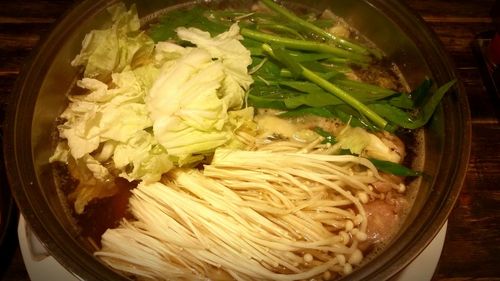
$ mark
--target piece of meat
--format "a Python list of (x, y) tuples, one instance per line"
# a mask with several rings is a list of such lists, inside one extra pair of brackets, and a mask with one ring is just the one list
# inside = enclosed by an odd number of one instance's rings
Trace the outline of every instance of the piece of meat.
[(364, 205), (366, 211), (368, 224), (366, 233), (368, 238), (361, 246), (367, 248), (372, 245), (386, 241), (392, 237), (392, 236), (399, 228), (404, 208), (408, 206), (407, 200), (400, 196), (391, 195), (384, 200), (375, 200)]

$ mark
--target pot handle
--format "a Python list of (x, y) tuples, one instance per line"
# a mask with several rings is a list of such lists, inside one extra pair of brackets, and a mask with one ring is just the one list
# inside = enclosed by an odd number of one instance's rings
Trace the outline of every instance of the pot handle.
[(21, 242), (25, 241), (27, 248), (28, 253), (33, 261), (37, 262), (41, 261), (50, 256), (48, 252), (37, 237), (30, 227), (23, 218), (20, 221), (19, 230), (18, 228), (19, 235), (24, 235), (24, 239), (20, 239), (20, 243)]
[(18, 235), (20, 248), (27, 271), (31, 281), (63, 280), (70, 281), (82, 281), (82, 279), (68, 271), (51, 256), (21, 215), (18, 224)]

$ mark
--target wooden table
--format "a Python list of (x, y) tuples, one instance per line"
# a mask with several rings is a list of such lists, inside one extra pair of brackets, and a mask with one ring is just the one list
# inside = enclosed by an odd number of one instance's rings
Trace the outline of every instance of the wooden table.
[[(480, 71), (478, 60), (472, 49), (474, 39), (486, 32), (493, 30), (493, 21), (490, 15), (494, 0), (450, 0), (446, 1), (426, 0), (405, 0), (409, 5), (424, 18), (439, 37), (455, 63), (460, 78), (465, 86), (469, 99), (472, 118), (472, 147), (470, 161), (465, 183), (457, 204), (449, 218), (447, 235), (442, 255), (433, 281), (463, 281), (468, 280), (483, 281), (500, 280), (500, 108), (499, 97), (496, 93), (488, 91)], [(42, 35), (49, 31), (52, 24), (76, 1), (68, 0), (28, 0), (16, 1), (0, 0), (0, 109), (1, 107), (0, 121), (4, 119), (3, 110), (7, 105), (7, 99), (13, 87), (21, 66)], [(16, 281), (29, 280), (19, 250), (15, 248), (10, 261), (4, 263), (0, 276), (6, 281)]]

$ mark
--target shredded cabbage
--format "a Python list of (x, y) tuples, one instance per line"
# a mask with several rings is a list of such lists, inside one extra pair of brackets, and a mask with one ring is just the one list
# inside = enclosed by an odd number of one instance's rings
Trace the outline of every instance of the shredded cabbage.
[(394, 151), (376, 135), (367, 131), (363, 128), (346, 126), (337, 137), (338, 142), (336, 145), (342, 149), (349, 150), (354, 154), (370, 158), (398, 163), (402, 162), (401, 155)]
[(139, 31), (140, 23), (135, 5), (132, 5), (128, 12), (123, 3), (119, 3), (108, 8), (108, 11), (112, 18), (112, 27), (100, 30), (94, 30), (88, 33), (83, 40), (81, 52), (71, 62), (72, 66), (84, 66), (84, 77), (106, 79), (114, 72), (120, 72), (128, 66), (140, 64), (153, 53), (154, 43), (152, 39), (143, 32)]
[(215, 148), (225, 144), (233, 138), (232, 122), (228, 110), (242, 108), (246, 91), (253, 80), (246, 69), (251, 64), (250, 52), (237, 40), (241, 39), (238, 27), (235, 23), (227, 32), (211, 38), (209, 33), (193, 28), (177, 28), (179, 38), (196, 44), (196, 48), (180, 48), (171, 44), (163, 44), (160, 52), (157, 53), (157, 59), (167, 60), (159, 77), (155, 82), (150, 91), (146, 102), (154, 123), (153, 128), (154, 134), (159, 143), (166, 149), (168, 154), (175, 157), (180, 165), (190, 163), (193, 156), (212, 153)]
[[(180, 39), (192, 42), (195, 47), (185, 47), (169, 42), (159, 42), (155, 45), (145, 33), (139, 31), (140, 23), (134, 5), (127, 11), (122, 2), (107, 9), (112, 17), (112, 26), (106, 29), (90, 31), (83, 41), (81, 51), (72, 62), (72, 66), (80, 66), (84, 68), (83, 78), (77, 82), (77, 86), (85, 90), (86, 94), (69, 96), (70, 103), (60, 117), (65, 122), (58, 126), (59, 136), (67, 142), (59, 144), (50, 161), (69, 162), (69, 156), (101, 182), (108, 182), (114, 175), (133, 181), (156, 182), (175, 165), (180, 166), (197, 163), (213, 152), (217, 147), (225, 145), (240, 146), (233, 138), (235, 130), (252, 130), (253, 110), (241, 109), (245, 100), (245, 94), (253, 80), (246, 69), (251, 63), (250, 53), (240, 42), (239, 28), (236, 23), (228, 31), (213, 38), (207, 33), (193, 28), (181, 28), (177, 30)], [(83, 184), (75, 192), (75, 209), (80, 213), (92, 198), (100, 198), (113, 192), (95, 190)]]
[(229, 109), (234, 108), (242, 108), (245, 93), (253, 82), (252, 76), (248, 74), (247, 69), (252, 62), (250, 51), (243, 46), (239, 41), (243, 39), (239, 32), (240, 30), (237, 24), (233, 24), (228, 31), (220, 34), (213, 38), (209, 37), (211, 33), (194, 28), (189, 28), (179, 27), (176, 31), (180, 39), (191, 42), (199, 48), (208, 51), (213, 58), (217, 58), (223, 65), (223, 69), (225, 76), (222, 82), (222, 89), (220, 92), (225, 102)]

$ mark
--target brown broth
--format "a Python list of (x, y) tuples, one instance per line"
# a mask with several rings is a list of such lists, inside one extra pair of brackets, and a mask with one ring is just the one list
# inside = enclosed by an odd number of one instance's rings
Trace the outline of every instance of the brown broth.
[(132, 215), (128, 211), (128, 200), (132, 193), (131, 190), (137, 186), (137, 182), (130, 182), (122, 178), (115, 178), (114, 183), (118, 190), (116, 194), (110, 197), (91, 201), (82, 214), (72, 213), (81, 231), (81, 235), (84, 239), (88, 239), (92, 241), (99, 247), (101, 247), (101, 236), (107, 229), (117, 227), (123, 218), (131, 219)]

